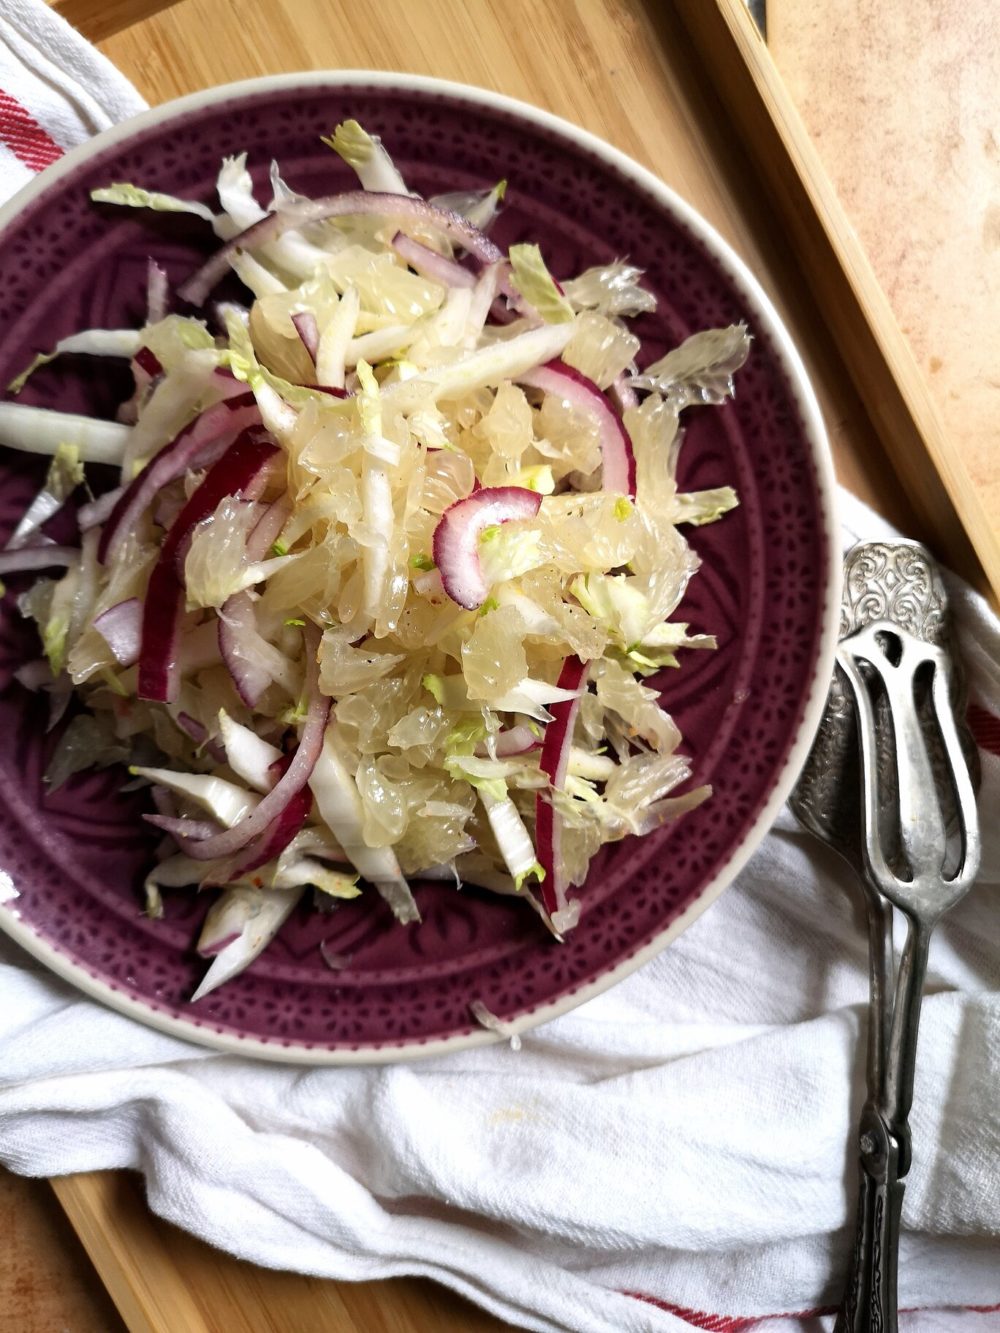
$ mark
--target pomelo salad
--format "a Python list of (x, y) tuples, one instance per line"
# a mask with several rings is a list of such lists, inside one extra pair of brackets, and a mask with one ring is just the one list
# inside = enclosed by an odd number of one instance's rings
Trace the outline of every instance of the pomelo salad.
[[(25, 687), (48, 692), (51, 719), (65, 728), (46, 781), (54, 786), (84, 768), (125, 762), (156, 808), (144, 817), (163, 835), (145, 883), (146, 912), (162, 916), (164, 890), (216, 889), (197, 947), (211, 962), (195, 1000), (239, 973), (261, 953), (305, 895), (321, 911), (366, 892), (382, 896), (400, 924), (420, 922), (413, 886), (434, 879), (524, 898), (558, 940), (578, 926), (588, 864), (604, 843), (649, 832), (707, 799), (709, 787), (693, 787), (679, 731), (647, 680), (716, 641), (676, 616), (697, 561), (683, 527), (716, 521), (738, 502), (731, 487), (682, 494), (675, 479), (685, 408), (725, 403), (751, 343), (744, 325), (695, 333), (645, 370), (630, 318), (656, 309), (638, 269), (624, 259), (556, 282), (537, 244), (498, 246), (489, 238), (506, 186), (425, 200), (410, 191), (380, 140), (348, 120), (325, 142), (356, 171), (359, 188), (315, 200), (295, 192), (272, 163), (268, 205), (258, 202), (244, 154), (221, 163), (217, 208), (120, 183), (93, 192), (98, 203), (196, 215), (219, 237), (220, 249), (175, 291), (152, 260), (143, 328), (81, 331), (39, 356), (10, 387), (15, 395), (36, 367), (68, 352), (129, 359), (135, 391), (111, 422), (11, 402), (0, 403), (0, 444), (52, 456), (45, 482), (0, 553), (0, 575), (19, 575), (18, 609), (37, 624), (43, 652), (15, 673)], [(78, 497), (75, 542), (57, 545), (45, 531), (48, 520)], [(88, 488), (88, 463), (118, 468), (118, 485), (97, 495)], [(235, 272), (244, 300), (218, 300), (216, 287)]]

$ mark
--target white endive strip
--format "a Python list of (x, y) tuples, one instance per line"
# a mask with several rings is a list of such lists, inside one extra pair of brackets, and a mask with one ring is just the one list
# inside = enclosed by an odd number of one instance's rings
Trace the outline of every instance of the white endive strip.
[(16, 403), (0, 403), (0, 444), (27, 452), (53, 456), (61, 444), (78, 448), (81, 461), (114, 465), (121, 463), (132, 428), (122, 424)]
[(193, 802), (226, 827), (232, 827), (259, 804), (259, 797), (239, 786), (224, 779), (202, 774), (194, 774), (166, 769), (146, 767), (133, 767), (130, 771), (134, 774), (161, 785)]
[(251, 729), (235, 721), (224, 710), (220, 710), (218, 717), (221, 737), (229, 766), (235, 774), (256, 791), (265, 793), (272, 788), (278, 777), (271, 769), (282, 757), (281, 751), (260, 737)]
[(240, 973), (254, 961), (275, 936), (301, 898), (304, 888), (262, 890), (250, 887), (238, 886), (224, 891), (208, 913), (198, 944), (199, 953), (210, 954), (221, 944), (209, 970), (192, 996), (192, 1002), (198, 1001)]
[(354, 336), (360, 307), (360, 295), (357, 288), (350, 286), (344, 291), (333, 315), (321, 331), (316, 357), (317, 384), (343, 389), (345, 382), (345, 368), (347, 352)]
[(344, 764), (338, 750), (334, 731), (328, 728), (323, 748), (309, 780), (318, 812), (350, 861), (362, 877), (373, 883), (392, 909), (398, 921), (405, 922), (419, 920), (419, 911), (393, 851), (390, 847), (372, 848), (366, 844), (363, 834), (363, 807), (356, 783)]
[(483, 805), (503, 859), (516, 886), (520, 883), (526, 875), (539, 869), (534, 846), (518, 810), (509, 796), (498, 798), (487, 789), (479, 788), (478, 795)]

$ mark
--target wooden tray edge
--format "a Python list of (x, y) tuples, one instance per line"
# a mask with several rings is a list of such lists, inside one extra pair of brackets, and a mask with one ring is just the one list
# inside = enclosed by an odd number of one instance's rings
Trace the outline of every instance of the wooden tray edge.
[(1000, 605), (1000, 531), (986, 512), (965, 467), (948, 438), (924, 378), (764, 42), (742, 0), (675, 0), (675, 9), (743, 147), (758, 172), (819, 309), (827, 319), (844, 364), (902, 487), (938, 556)]

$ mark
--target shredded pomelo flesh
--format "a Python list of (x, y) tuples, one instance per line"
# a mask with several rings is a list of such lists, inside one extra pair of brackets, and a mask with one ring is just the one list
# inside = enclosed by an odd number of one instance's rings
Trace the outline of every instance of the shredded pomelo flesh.
[[(685, 651), (714, 647), (709, 629), (675, 618), (697, 561), (679, 525), (715, 521), (737, 502), (730, 487), (680, 495), (676, 482), (680, 414), (687, 405), (725, 402), (750, 344), (744, 326), (697, 334), (639, 373), (642, 347), (627, 321), (656, 307), (639, 270), (621, 262), (555, 278), (536, 244), (500, 250), (485, 232), (502, 204), (504, 186), (427, 202), (408, 191), (383, 145), (349, 121), (327, 141), (358, 174), (358, 189), (312, 202), (293, 192), (272, 166), (272, 200), (258, 201), (243, 156), (222, 163), (217, 207), (115, 184), (95, 193), (103, 203), (193, 214), (215, 230), (222, 248), (180, 291), (198, 301), (230, 270), (246, 285), (245, 304), (181, 315), (162, 269), (150, 264), (147, 321), (139, 331), (86, 331), (40, 353), (12, 388), (62, 350), (130, 358), (136, 389), (113, 424), (8, 403), (0, 406), (0, 443), (54, 455), (50, 474), (0, 561), (24, 586), (18, 605), (38, 623), (44, 655), (18, 674), (61, 708), (74, 687), (86, 710), (67, 728), (52, 778), (128, 756), (152, 789), (156, 826), (170, 837), (147, 881), (148, 911), (161, 911), (162, 894), (198, 884), (222, 890), (199, 945), (213, 959), (198, 998), (250, 965), (307, 891), (326, 909), (367, 889), (382, 895), (401, 923), (418, 922), (420, 878), (466, 882), (525, 898), (558, 938), (586, 919), (586, 899), (573, 894), (602, 844), (650, 830), (700, 803), (678, 730), (645, 678), (682, 664)], [(79, 547), (46, 545), (42, 526), (81, 484), (88, 461), (120, 464), (120, 486), (81, 507)]]

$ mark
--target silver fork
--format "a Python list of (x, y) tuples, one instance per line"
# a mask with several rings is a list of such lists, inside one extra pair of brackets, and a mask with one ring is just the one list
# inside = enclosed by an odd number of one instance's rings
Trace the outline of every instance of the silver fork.
[[(919, 1016), (931, 934), (938, 921), (970, 889), (978, 869), (980, 846), (975, 804), (975, 750), (956, 718), (963, 704), (960, 674), (949, 650), (945, 588), (926, 550), (915, 543), (899, 542), (857, 546), (847, 555), (837, 674), (817, 741), (791, 804), (806, 826), (840, 850), (859, 869), (865, 888), (871, 952), (871, 1006), (868, 1055), (868, 1094), (859, 1125), (861, 1181), (853, 1265), (837, 1325), (838, 1333), (895, 1333), (899, 1230), (904, 1184), (912, 1156), (908, 1118), (912, 1100)], [(907, 936), (892, 994), (892, 908), (907, 917)], [(843, 745), (856, 731), (859, 792), (844, 767), (851, 760)]]

